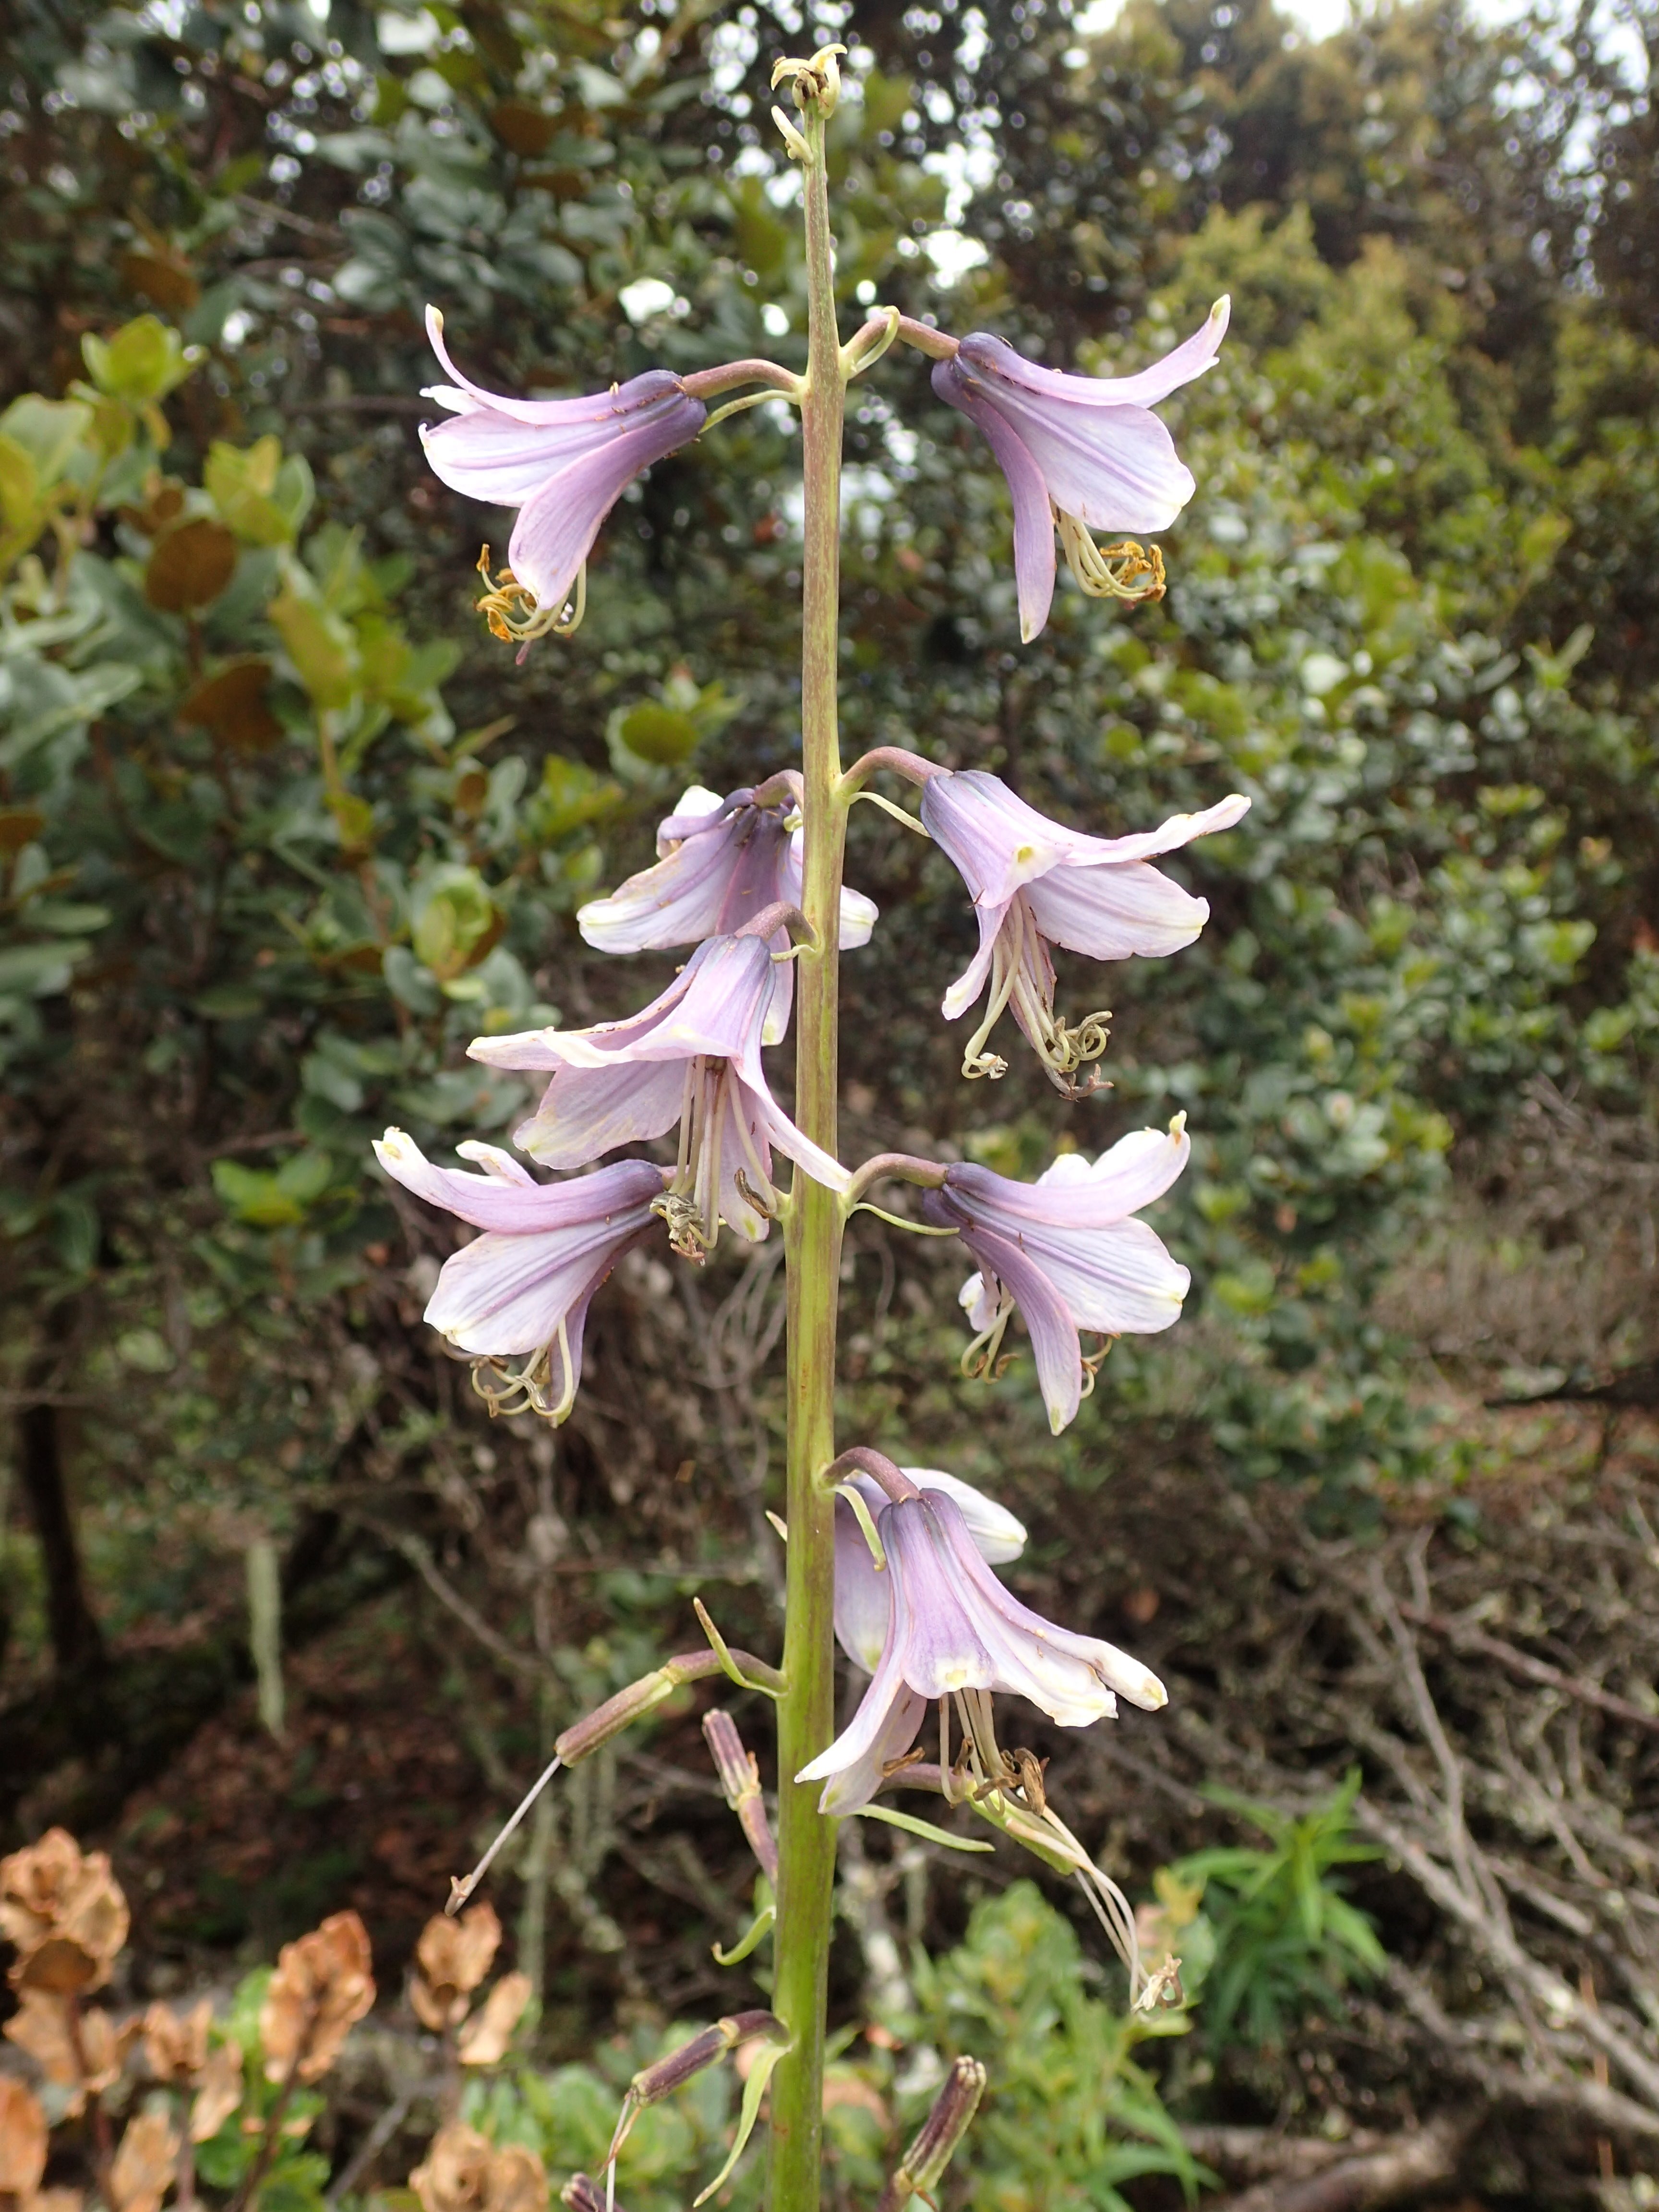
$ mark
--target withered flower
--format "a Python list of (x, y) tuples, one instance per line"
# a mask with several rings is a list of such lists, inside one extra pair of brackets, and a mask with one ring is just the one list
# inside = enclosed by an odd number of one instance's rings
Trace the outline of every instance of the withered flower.
[(417, 1969), (410, 1982), (410, 2002), (422, 2023), (436, 2033), (457, 2026), (466, 2014), (471, 1996), (487, 1975), (501, 1942), (501, 1929), (498, 1917), (489, 1902), (481, 1902), (456, 1919), (436, 1914), (425, 1925), (416, 1947)]
[(495, 2146), (473, 2129), (456, 2121), (443, 2127), (432, 2142), (425, 2160), (409, 2178), (424, 2212), (548, 2212), (548, 2185), (542, 2161), (534, 2152), (520, 2145)]
[(101, 2094), (118, 2080), (129, 2048), (140, 2031), (140, 2021), (136, 2018), (117, 2026), (108, 2012), (100, 2008), (88, 2010), (76, 2021), (71, 1997), (27, 1986), (21, 1992), (19, 2009), (5, 2025), (4, 2035), (34, 2059), (47, 2081), (72, 2092), (64, 2108), (64, 2117), (76, 2118), (84, 2108), (88, 2096)]
[(259, 2027), (268, 2080), (280, 2082), (294, 2072), (302, 2082), (316, 2081), (333, 2066), (351, 2027), (368, 2012), (375, 1996), (369, 1940), (359, 1915), (348, 1911), (329, 1916), (317, 1929), (283, 1948), (260, 2014)]
[(240, 2044), (234, 2039), (226, 2041), (210, 2052), (203, 2069), (190, 2115), (190, 2136), (192, 2142), (199, 2143), (211, 2140), (240, 2105), (244, 2093), (244, 2054)]
[(194, 2079), (207, 2063), (209, 2033), (212, 2018), (212, 2002), (204, 1996), (188, 2013), (178, 2014), (159, 2001), (153, 2002), (143, 2018), (143, 2029), (146, 2057), (151, 2070), (158, 2080), (171, 2082)]
[(130, 1916), (125, 1895), (114, 1879), (106, 1853), (82, 1853), (75, 1838), (62, 1828), (52, 1828), (35, 1844), (0, 1860), (0, 1931), (15, 1946), (20, 1954), (9, 1975), (15, 1985), (64, 1993), (95, 1988), (105, 1983), (129, 1933)]
[(514, 2032), (522, 2016), (533, 1992), (530, 1976), (517, 1970), (501, 1978), (481, 2008), (462, 2030), (459, 2043), (459, 2056), (463, 2065), (484, 2066), (496, 2064), (505, 2054)]
[(0, 2204), (24, 2206), (35, 2198), (45, 2168), (47, 2152), (47, 2126), (41, 2104), (24, 2083), (12, 2077), (0, 2075)]
[(167, 2115), (161, 2112), (143, 2112), (130, 2120), (110, 2170), (109, 2188), (115, 2212), (159, 2212), (162, 2198), (175, 2179), (180, 2139)]

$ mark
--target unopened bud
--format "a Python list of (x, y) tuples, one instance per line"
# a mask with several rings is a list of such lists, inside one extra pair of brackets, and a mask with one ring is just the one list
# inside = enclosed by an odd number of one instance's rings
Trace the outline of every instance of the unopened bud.
[(762, 1798), (757, 1763), (752, 1753), (747, 1752), (730, 1717), (721, 1709), (713, 1709), (703, 1717), (702, 1728), (728, 1806), (736, 1814), (755, 1856), (769, 1879), (775, 1885), (778, 1873), (778, 1856)]
[(578, 2172), (572, 2177), (561, 2191), (561, 2202), (573, 2212), (623, 2212), (623, 2207), (614, 2203), (608, 2208), (605, 2189), (584, 2173)]
[(964, 2056), (955, 2059), (925, 2123), (907, 2151), (903, 2161), (889, 2181), (879, 2201), (878, 2212), (903, 2212), (912, 2196), (934, 2191), (975, 2116), (987, 2082), (987, 2069), (978, 2059)]
[(639, 2106), (651, 2105), (674, 2093), (686, 2082), (750, 2038), (763, 2033), (770, 2041), (784, 2035), (781, 2023), (768, 2010), (757, 2009), (723, 2018), (690, 2038), (675, 2051), (635, 2075), (629, 2085), (629, 2097)]
[(564, 1731), (556, 1739), (555, 1747), (562, 1764), (568, 1767), (578, 1763), (667, 1698), (685, 1684), (720, 1671), (719, 1660), (713, 1651), (701, 1650), (676, 1656), (657, 1669), (623, 1688)]

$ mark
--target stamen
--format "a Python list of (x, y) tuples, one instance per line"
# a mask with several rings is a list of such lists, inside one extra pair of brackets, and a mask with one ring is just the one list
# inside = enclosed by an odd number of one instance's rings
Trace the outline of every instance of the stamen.
[(1111, 598), (1130, 604), (1158, 600), (1165, 594), (1166, 577), (1161, 550), (1156, 544), (1147, 550), (1134, 540), (1123, 540), (1103, 548), (1097, 545), (1089, 531), (1078, 519), (1056, 507), (1055, 516), (1068, 566), (1085, 593), (1091, 598)]
[(544, 635), (570, 635), (580, 627), (586, 608), (586, 562), (579, 570), (573, 594), (559, 608), (542, 607), (529, 587), (519, 582), (509, 568), (501, 568), (492, 580), (489, 569), (489, 546), (483, 544), (476, 567), (488, 588), (477, 607), (484, 614), (492, 634), (503, 641), (525, 644)]
[[(556, 1337), (526, 1360), (522, 1369), (515, 1370), (492, 1356), (474, 1358), (470, 1365), (474, 1391), (483, 1400), (491, 1419), (532, 1412), (556, 1425), (566, 1420), (574, 1405), (578, 1383), (570, 1355), (567, 1319), (561, 1319)], [(559, 1352), (561, 1383), (558, 1399), (550, 1403), (545, 1387), (551, 1380), (551, 1354), (556, 1344)]]
[[(999, 1079), (1008, 1071), (1006, 1060), (983, 1049), (991, 1030), (1007, 1005), (1018, 974), (1018, 957), (1010, 959), (1003, 933), (1000, 933), (994, 949), (992, 991), (988, 1010), (965, 1048), (961, 1072), (966, 1079)], [(1024, 903), (1016, 898), (1015, 908), (1018, 912)]]
[(1082, 1357), (1081, 1363), (1085, 1378), (1082, 1386), (1081, 1395), (1085, 1398), (1092, 1394), (1099, 1370), (1118, 1339), (1114, 1335), (1104, 1340), (1098, 1352)]
[(961, 1356), (960, 1367), (964, 1377), (970, 1380), (999, 1380), (1009, 1363), (999, 1358), (1002, 1340), (1016, 1307), (1011, 1296), (1003, 1291), (993, 1323), (970, 1341)]
[(703, 1218), (700, 1207), (693, 1200), (671, 1190), (653, 1202), (648, 1211), (663, 1220), (668, 1231), (671, 1248), (676, 1254), (698, 1266), (706, 1262), (711, 1247), (703, 1234)]

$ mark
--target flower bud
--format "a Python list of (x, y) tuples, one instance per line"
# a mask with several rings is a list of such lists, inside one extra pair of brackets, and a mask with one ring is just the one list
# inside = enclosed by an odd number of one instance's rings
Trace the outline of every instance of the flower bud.
[(703, 1717), (702, 1728), (728, 1806), (735, 1813), (757, 1862), (775, 1886), (778, 1872), (777, 1846), (770, 1831), (762, 1796), (756, 1759), (744, 1747), (730, 1716), (720, 1709), (713, 1709)]
[(674, 2093), (696, 2075), (730, 2052), (737, 2045), (757, 2034), (764, 2034), (769, 2041), (779, 2039), (786, 2032), (770, 2012), (757, 2008), (725, 2018), (694, 2035), (672, 2052), (635, 2075), (629, 2086), (629, 2097), (637, 2106), (651, 2105)]
[(554, 1746), (562, 1765), (568, 1767), (589, 1756), (617, 1735), (668, 1698), (680, 1686), (720, 1671), (718, 1657), (712, 1650), (678, 1654), (659, 1668), (628, 1686), (560, 1734)]
[(903, 2212), (912, 2195), (933, 2192), (977, 2111), (988, 2080), (985, 2066), (975, 2057), (962, 2056), (955, 2060), (922, 2127), (907, 2151), (903, 2161), (889, 2181), (879, 2201), (878, 2212)]

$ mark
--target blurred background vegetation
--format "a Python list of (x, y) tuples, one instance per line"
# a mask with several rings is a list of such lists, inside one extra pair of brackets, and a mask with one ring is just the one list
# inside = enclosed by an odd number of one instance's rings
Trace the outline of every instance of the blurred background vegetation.
[[(1647, 4), (1508, 21), (1418, 4), (1369, 14), (1316, 43), (1261, 0), (6, 0), (0, 88), (0, 1842), (30, 1842), (53, 1820), (112, 1849), (134, 1912), (135, 1997), (210, 1986), (349, 1905), (386, 1974), (574, 1713), (690, 1643), (700, 1590), (730, 1636), (770, 1649), (781, 1580), (765, 1511), (780, 1464), (778, 1240), (705, 1274), (631, 1261), (591, 1322), (589, 1378), (558, 1436), (490, 1422), (417, 1317), (447, 1244), (372, 1166), (389, 1121), (439, 1152), (510, 1127), (526, 1094), (463, 1057), (477, 1032), (586, 1021), (637, 1004), (672, 971), (606, 962), (577, 937), (574, 908), (642, 863), (657, 820), (692, 780), (724, 790), (798, 750), (799, 459), (782, 410), (737, 416), (635, 486), (602, 538), (581, 630), (518, 664), (473, 611), (478, 546), (507, 520), (466, 507), (424, 468), (425, 303), (441, 307), (458, 362), (499, 390), (590, 390), (648, 367), (804, 356), (797, 235), (762, 93), (771, 58), (831, 36), (853, 50), (835, 130), (838, 282), (1099, 373), (1135, 367), (1234, 301), (1220, 367), (1167, 410), (1200, 485), (1168, 546), (1168, 599), (1127, 616), (1063, 592), (1035, 647), (1018, 644), (1006, 498), (988, 453), (891, 356), (858, 388), (849, 427), (842, 647), (847, 746), (895, 742), (995, 770), (1036, 805), (1110, 834), (1242, 789), (1247, 822), (1177, 864), (1212, 905), (1205, 937), (1180, 958), (1107, 977), (1114, 1088), (1059, 1101), (1018, 1057), (995, 1087), (965, 1084), (937, 1008), (971, 922), (955, 877), (867, 808), (854, 822), (850, 879), (884, 918), (845, 969), (848, 1156), (908, 1148), (1029, 1173), (1185, 1110), (1194, 1162), (1158, 1217), (1194, 1276), (1187, 1318), (1114, 1351), (1057, 1447), (1027, 1362), (989, 1392), (957, 1374), (959, 1265), (862, 1220), (846, 1269), (845, 1429), (1004, 1498), (1034, 1539), (1012, 1578), (1064, 1616), (1141, 1650), (1171, 1680), (1173, 1714), (1101, 1747), (1038, 1733), (1052, 1780), (1134, 1895), (1190, 1929), (1206, 1887), (1219, 1991), (1168, 2051), (1132, 2058), (1058, 1891), (1013, 1887), (1030, 1869), (848, 1837), (836, 2017), (875, 2024), (846, 2097), (845, 2189), (873, 2194), (890, 2130), (926, 2106), (925, 2052), (1010, 2052), (962, 2200), (998, 2205), (1161, 2205), (1228, 2168), (1220, 2136), (1287, 2125), (1328, 2143), (1447, 2111), (1442, 2176), (1496, 2203), (1631, 2192), (1659, 2135), (1515, 2083), (1604, 2081), (1609, 2059), (1581, 2021), (1496, 1963), (1507, 1940), (1617, 2026), (1611, 2093), (1659, 2114), (1659, 1978), (1644, 1912), (1625, 1903), (1659, 1868), (1659, 19)], [(524, 2081), (493, 2092), (501, 2139), (592, 2160), (546, 2083), (602, 2045), (618, 2082), (673, 2024), (759, 2000), (708, 1953), (746, 1923), (750, 1879), (701, 1752), (695, 1708), (607, 1753), (546, 1804), (498, 1893), (534, 2002)], [(720, 2115), (710, 2106), (637, 2205), (677, 2202)], [(394, 2181), (418, 2096), (349, 2186)], [(380, 2108), (342, 2108), (343, 2160)]]

